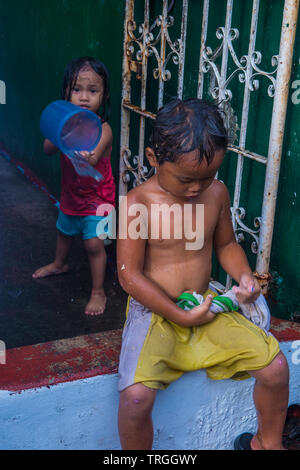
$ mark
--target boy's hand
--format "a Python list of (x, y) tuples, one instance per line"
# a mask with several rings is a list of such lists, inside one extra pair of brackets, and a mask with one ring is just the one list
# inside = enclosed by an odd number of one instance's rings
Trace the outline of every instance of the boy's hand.
[(188, 311), (185, 311), (186, 317), (185, 321), (183, 326), (187, 327), (198, 326), (211, 321), (215, 318), (216, 315), (209, 311), (209, 310), (213, 297), (212, 295), (208, 295), (205, 300), (202, 304), (196, 307), (195, 307)]
[(249, 274), (243, 274), (240, 279), (239, 286), (233, 286), (232, 290), (235, 294), (239, 303), (241, 304), (245, 304), (254, 302), (258, 297), (260, 295), (261, 291), (259, 284), (255, 277)]

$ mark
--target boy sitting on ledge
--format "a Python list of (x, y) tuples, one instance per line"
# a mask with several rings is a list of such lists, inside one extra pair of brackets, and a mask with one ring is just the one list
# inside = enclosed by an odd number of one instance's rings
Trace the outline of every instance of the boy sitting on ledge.
[[(239, 380), (255, 376), (254, 401), (258, 416), (258, 427), (256, 435), (245, 433), (235, 440), (235, 449), (282, 449), (282, 435), (288, 403), (288, 364), (275, 338), (237, 312), (213, 313), (210, 308), (213, 297), (208, 289), (211, 274), (212, 252), (214, 248), (221, 266), (237, 283), (235, 294), (240, 304), (255, 302), (261, 292), (250, 268), (244, 252), (235, 239), (231, 220), (229, 195), (225, 185), (214, 177), (223, 161), (227, 146), (227, 136), (218, 108), (211, 103), (196, 99), (182, 101), (178, 99), (169, 103), (159, 110), (154, 124), (151, 145), (145, 152), (149, 162), (157, 171), (149, 180), (128, 193), (122, 215), (127, 231), (118, 236), (118, 272), (121, 285), (129, 295), (119, 368), (119, 430), (122, 449), (151, 449), (153, 440), (152, 411), (157, 389), (164, 389), (185, 372), (205, 368), (208, 376), (215, 380), (231, 378)], [(204, 296), (205, 302), (187, 311), (176, 305), (176, 300), (184, 292), (195, 292)], [(164, 231), (167, 220), (163, 213), (169, 207), (169, 232)], [(137, 225), (136, 212), (141, 214)]]

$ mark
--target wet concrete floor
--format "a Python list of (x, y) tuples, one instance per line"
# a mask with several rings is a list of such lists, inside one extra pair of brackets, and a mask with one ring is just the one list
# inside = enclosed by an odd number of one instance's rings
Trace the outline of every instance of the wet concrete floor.
[(115, 241), (107, 247), (107, 268), (104, 288), (108, 298), (106, 311), (101, 316), (88, 316), (84, 314), (84, 309), (89, 299), (91, 282), (88, 260), (81, 239), (75, 239), (69, 258), (70, 271), (66, 274), (34, 280), (31, 274), (38, 268), (52, 261), (55, 254), (57, 209), (47, 196), (31, 183), (15, 166), (0, 155), (0, 254), (0, 340), (4, 341), (7, 349), (93, 333), (122, 328), (125, 320), (125, 309), (127, 296), (118, 283), (116, 270)]

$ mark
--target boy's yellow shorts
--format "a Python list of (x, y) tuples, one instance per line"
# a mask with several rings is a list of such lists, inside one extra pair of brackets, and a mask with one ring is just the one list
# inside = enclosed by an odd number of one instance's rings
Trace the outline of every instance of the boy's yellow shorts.
[[(126, 320), (123, 332), (122, 345), (119, 367), (119, 392), (136, 383), (142, 383), (149, 388), (164, 389), (186, 372), (205, 368), (209, 378), (217, 380), (230, 378), (241, 380), (250, 377), (247, 371), (261, 369), (267, 366), (280, 351), (279, 344), (275, 338), (249, 321), (239, 312), (219, 313), (213, 321), (197, 327), (182, 327), (152, 312), (129, 296), (127, 305)], [(210, 294), (216, 295), (208, 290), (205, 295)]]

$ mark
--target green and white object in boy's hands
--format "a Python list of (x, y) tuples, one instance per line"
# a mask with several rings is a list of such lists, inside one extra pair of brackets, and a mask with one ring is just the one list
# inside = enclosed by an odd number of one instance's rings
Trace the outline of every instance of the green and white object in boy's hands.
[(191, 293), (185, 292), (179, 296), (176, 303), (179, 307), (186, 311), (191, 309), (197, 306), (202, 304), (204, 302), (204, 298), (202, 295), (198, 294), (195, 292)]
[(210, 309), (213, 313), (218, 313), (222, 310), (217, 311), (217, 309), (223, 308), (223, 311), (239, 311), (250, 321), (264, 330), (268, 331), (270, 327), (270, 321), (271, 315), (266, 301), (263, 295), (261, 293), (259, 296), (254, 302), (245, 304), (239, 304), (235, 294), (231, 288), (229, 291), (222, 295), (215, 297), (212, 302)]
[(267, 303), (263, 295), (261, 293), (255, 302), (247, 304), (241, 304), (240, 307), (241, 313), (249, 320), (253, 323), (266, 331), (270, 329), (271, 314)]
[(239, 304), (235, 295), (233, 291), (229, 290), (226, 294), (220, 295), (213, 298), (212, 303), (210, 310), (215, 314), (223, 312), (228, 312), (237, 311), (239, 307)]
[[(264, 330), (268, 331), (270, 327), (270, 312), (266, 301), (262, 293), (255, 302), (247, 304), (240, 304), (231, 288), (227, 293), (214, 297), (210, 307), (210, 311), (215, 314), (228, 312), (239, 311), (250, 321)], [(178, 297), (176, 302), (179, 307), (185, 310), (189, 310), (204, 302), (204, 297), (196, 292), (190, 293), (185, 292)]]

